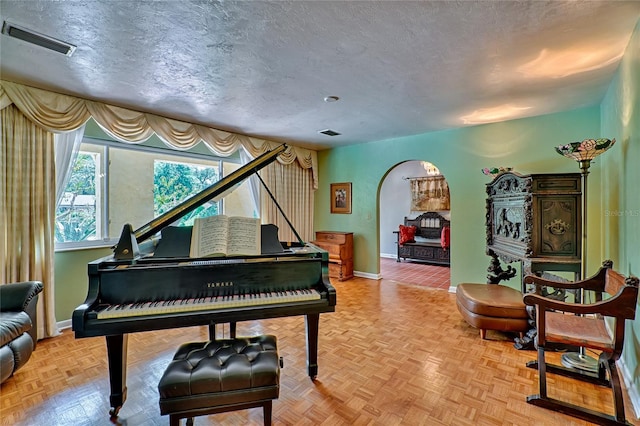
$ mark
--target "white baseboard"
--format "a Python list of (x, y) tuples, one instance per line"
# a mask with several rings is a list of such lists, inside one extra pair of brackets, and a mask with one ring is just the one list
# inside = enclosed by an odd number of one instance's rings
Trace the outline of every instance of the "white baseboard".
[(376, 274), (358, 271), (354, 271), (354, 276), (361, 277), (369, 279), (377, 280), (381, 280), (382, 278), (381, 274)]
[(397, 254), (380, 253), (380, 257), (386, 258), (397, 259)]
[(626, 389), (634, 411), (634, 416), (636, 420), (640, 419), (640, 394), (638, 389), (633, 383), (633, 375), (624, 362), (622, 358), (618, 360), (617, 365), (624, 382), (624, 385)]
[(62, 321), (58, 322), (57, 321), (57, 326), (60, 331), (65, 330), (63, 329), (68, 329), (72, 327), (72, 324), (71, 319), (70, 319)]

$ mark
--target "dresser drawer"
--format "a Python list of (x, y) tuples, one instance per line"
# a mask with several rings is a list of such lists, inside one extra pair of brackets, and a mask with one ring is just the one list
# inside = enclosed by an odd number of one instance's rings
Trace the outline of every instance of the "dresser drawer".
[(316, 241), (321, 242), (325, 242), (337, 244), (346, 244), (348, 236), (352, 233), (333, 232), (325, 231), (316, 231)]
[(333, 244), (321, 241), (315, 241), (312, 243), (325, 250), (329, 253), (330, 257), (337, 257), (341, 258), (346, 256), (346, 246), (338, 244)]

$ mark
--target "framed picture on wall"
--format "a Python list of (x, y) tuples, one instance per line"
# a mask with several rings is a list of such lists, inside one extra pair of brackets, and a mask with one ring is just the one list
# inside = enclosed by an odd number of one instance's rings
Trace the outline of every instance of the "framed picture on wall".
[(331, 213), (351, 214), (351, 192), (352, 186), (351, 181), (347, 183), (332, 183), (330, 186), (330, 197)]

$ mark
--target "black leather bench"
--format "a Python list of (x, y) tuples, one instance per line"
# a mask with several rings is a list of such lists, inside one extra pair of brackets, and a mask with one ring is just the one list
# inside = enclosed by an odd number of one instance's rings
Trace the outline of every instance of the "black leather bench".
[(256, 407), (263, 407), (265, 425), (271, 425), (272, 409), (272, 400), (279, 398), (279, 385), (280, 363), (277, 351), (277, 338), (271, 334), (252, 337), (186, 343), (180, 346), (158, 384), (160, 410), (162, 415), (170, 415), (170, 426), (178, 426), (181, 418), (187, 418), (187, 425), (193, 425), (193, 417)]

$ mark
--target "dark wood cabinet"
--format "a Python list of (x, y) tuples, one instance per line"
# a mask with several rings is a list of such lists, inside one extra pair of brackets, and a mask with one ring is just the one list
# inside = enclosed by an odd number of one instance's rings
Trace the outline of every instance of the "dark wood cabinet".
[(347, 280), (353, 277), (353, 233), (349, 232), (325, 231), (316, 231), (316, 240), (311, 242), (329, 253), (329, 278), (336, 278), (341, 281)]
[(486, 251), (492, 258), (490, 268), (489, 282), (496, 282), (513, 277), (516, 271), (510, 266), (505, 271), (499, 261), (508, 262), (521, 261), (529, 265), (543, 264), (545, 270), (578, 270), (581, 258), (582, 213), (581, 208), (581, 177), (579, 173), (521, 175), (514, 172), (508, 172), (500, 175), (487, 185), (486, 216)]

